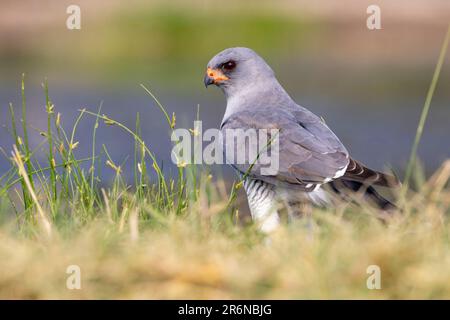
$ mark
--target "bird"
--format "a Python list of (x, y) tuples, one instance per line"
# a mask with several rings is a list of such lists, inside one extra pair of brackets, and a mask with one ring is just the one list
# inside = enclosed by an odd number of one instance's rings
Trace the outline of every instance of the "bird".
[[(362, 193), (364, 199), (373, 204), (384, 212), (392, 212), (395, 208), (394, 204), (380, 195), (374, 187), (395, 187), (401, 185), (396, 177), (370, 169), (351, 157), (345, 146), (321, 118), (295, 102), (286, 91), (277, 79), (273, 70), (260, 55), (250, 48), (240, 47), (232, 47), (219, 52), (208, 62), (204, 78), (204, 86), (215, 85), (223, 91), (226, 99), (226, 108), (220, 127), (221, 132), (236, 129), (267, 129), (274, 128), (278, 130), (279, 168), (275, 174), (261, 174), (261, 166), (254, 163), (230, 163), (243, 178), (243, 186), (246, 193), (251, 216), (263, 233), (270, 233), (277, 229), (281, 222), (280, 215), (287, 210), (288, 218), (293, 218), (311, 215), (311, 205), (326, 206), (335, 204), (337, 199), (350, 199), (354, 193)], [(232, 142), (223, 137), (224, 149)]]

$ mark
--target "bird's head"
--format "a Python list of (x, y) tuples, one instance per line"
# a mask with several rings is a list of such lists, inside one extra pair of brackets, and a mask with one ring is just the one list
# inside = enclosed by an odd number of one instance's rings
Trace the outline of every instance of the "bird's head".
[(273, 71), (261, 57), (251, 49), (242, 47), (235, 47), (226, 49), (216, 55), (209, 61), (204, 79), (204, 83), (206, 87), (213, 84), (221, 88), (225, 93), (228, 96), (238, 91), (251, 86), (258, 86), (258, 84), (274, 77)]

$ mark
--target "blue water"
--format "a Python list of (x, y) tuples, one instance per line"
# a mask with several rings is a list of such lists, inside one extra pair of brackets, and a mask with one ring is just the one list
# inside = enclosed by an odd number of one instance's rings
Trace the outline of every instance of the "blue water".
[[(311, 93), (300, 92), (292, 95), (296, 101), (324, 118), (355, 158), (375, 169), (382, 169), (390, 165), (401, 173), (408, 158), (424, 99), (399, 97), (357, 98)], [(63, 125), (69, 134), (81, 107), (96, 112), (101, 102), (103, 103), (101, 112), (131, 128), (135, 126), (136, 113), (140, 112), (142, 128), (142, 136), (167, 173), (174, 170), (170, 157), (171, 145), (168, 126), (162, 113), (151, 99), (138, 84), (112, 87), (98, 85), (64, 85), (64, 83), (50, 83), (51, 99), (55, 106), (55, 112), (61, 112)], [(192, 128), (197, 111), (197, 105), (200, 105), (200, 118), (203, 122), (203, 129), (218, 127), (225, 109), (225, 100), (221, 93), (213, 88), (206, 90), (200, 84), (191, 90), (169, 90), (154, 86), (152, 91), (165, 106), (169, 114), (177, 113), (177, 127)], [(436, 169), (445, 159), (450, 158), (450, 108), (444, 99), (435, 98), (419, 149), (419, 156), (429, 173)], [(101, 124), (98, 130), (96, 142), (98, 151), (105, 145), (115, 163), (123, 165), (125, 175), (131, 180), (133, 160), (134, 142), (131, 136), (115, 126), (108, 126)], [(42, 89), (38, 83), (28, 83), (26, 93), (31, 148), (36, 148), (44, 139), (38, 132), (46, 130), (45, 98)], [(12, 101), (18, 119), (20, 114), (20, 92), (18, 83), (6, 83), (0, 87), (0, 146), (9, 156), (13, 143), (8, 131), (10, 127), (8, 103)], [(79, 158), (91, 156), (92, 140), (92, 132), (95, 119), (86, 114), (79, 124), (75, 139), (80, 146), (74, 151)], [(3, 154), (0, 158), (0, 176), (11, 166)], [(107, 180), (113, 176), (113, 170), (105, 167), (101, 175)], [(44, 152), (38, 150), (36, 154), (43, 164), (46, 160)], [(215, 166), (212, 170), (221, 170), (221, 166)], [(229, 175), (231, 171), (225, 169), (225, 174)]]

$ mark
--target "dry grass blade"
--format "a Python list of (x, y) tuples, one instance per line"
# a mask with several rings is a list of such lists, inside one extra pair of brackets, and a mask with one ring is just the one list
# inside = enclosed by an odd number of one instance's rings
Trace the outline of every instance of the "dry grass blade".
[(449, 159), (444, 162), (440, 168), (429, 180), (425, 186), (426, 190), (430, 190), (430, 199), (432, 202), (436, 201), (438, 197), (442, 191), (445, 187), (450, 178), (450, 159)]
[(106, 193), (105, 189), (102, 188), (101, 190), (103, 197), (106, 209), (106, 212), (108, 220), (109, 223), (113, 224), (115, 222), (113, 222), (111, 210), (108, 197)]
[(13, 160), (17, 166), (19, 173), (22, 177), (24, 181), (38, 212), (37, 220), (45, 233), (47, 237), (51, 238), (52, 234), (52, 228), (51, 224), (39, 202), (33, 188), (32, 187), (26, 170), (23, 162), (22, 157), (15, 144), (12, 152)]
[(138, 241), (139, 235), (139, 230), (138, 223), (139, 225), (138, 216), (138, 211), (137, 209), (133, 209), (130, 214), (129, 218), (130, 236), (130, 241), (134, 243)]

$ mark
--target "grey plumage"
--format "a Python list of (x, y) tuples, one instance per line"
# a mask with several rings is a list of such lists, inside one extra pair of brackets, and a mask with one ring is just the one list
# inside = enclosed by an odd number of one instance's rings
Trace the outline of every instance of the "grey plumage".
[[(279, 129), (279, 169), (276, 173), (268, 175), (261, 174), (261, 165), (256, 163), (232, 164), (236, 169), (247, 177), (245, 186), (253, 219), (260, 221), (264, 230), (269, 232), (278, 222), (278, 199), (289, 207), (289, 204), (310, 201), (322, 205), (333, 201), (330, 197), (325, 195), (320, 186), (340, 179), (349, 182), (332, 184), (330, 189), (339, 195), (343, 188), (355, 190), (355, 186), (364, 184), (388, 186), (399, 183), (395, 178), (369, 169), (349, 157), (349, 153), (337, 137), (320, 118), (305, 108), (295, 103), (276, 79), (273, 71), (263, 59), (252, 50), (247, 48), (231, 48), (223, 51), (212, 58), (208, 65), (208, 72), (205, 78), (205, 85), (213, 83), (222, 89), (227, 99), (227, 106), (221, 126), (222, 131), (229, 129)], [(225, 145), (232, 143), (224, 139)], [(263, 226), (270, 220), (269, 227)], [(253, 147), (247, 144), (245, 148)], [(252, 144), (251, 140), (245, 143)], [(377, 197), (382, 197), (375, 193)]]
[[(221, 129), (252, 128), (260, 129), (276, 127), (279, 131), (280, 167), (277, 174), (267, 176), (259, 174), (260, 164), (255, 164), (251, 171), (250, 176), (272, 184), (295, 188), (304, 190), (307, 185), (321, 184), (329, 181), (345, 169), (349, 163), (348, 152), (338, 139), (320, 119), (307, 112), (302, 108), (298, 107), (299, 111), (289, 110), (289, 106), (284, 108), (280, 105), (277, 112), (270, 111), (269, 108), (263, 108), (253, 111), (241, 111), (233, 114), (223, 122)], [(247, 172), (249, 164), (233, 165), (241, 172)]]

